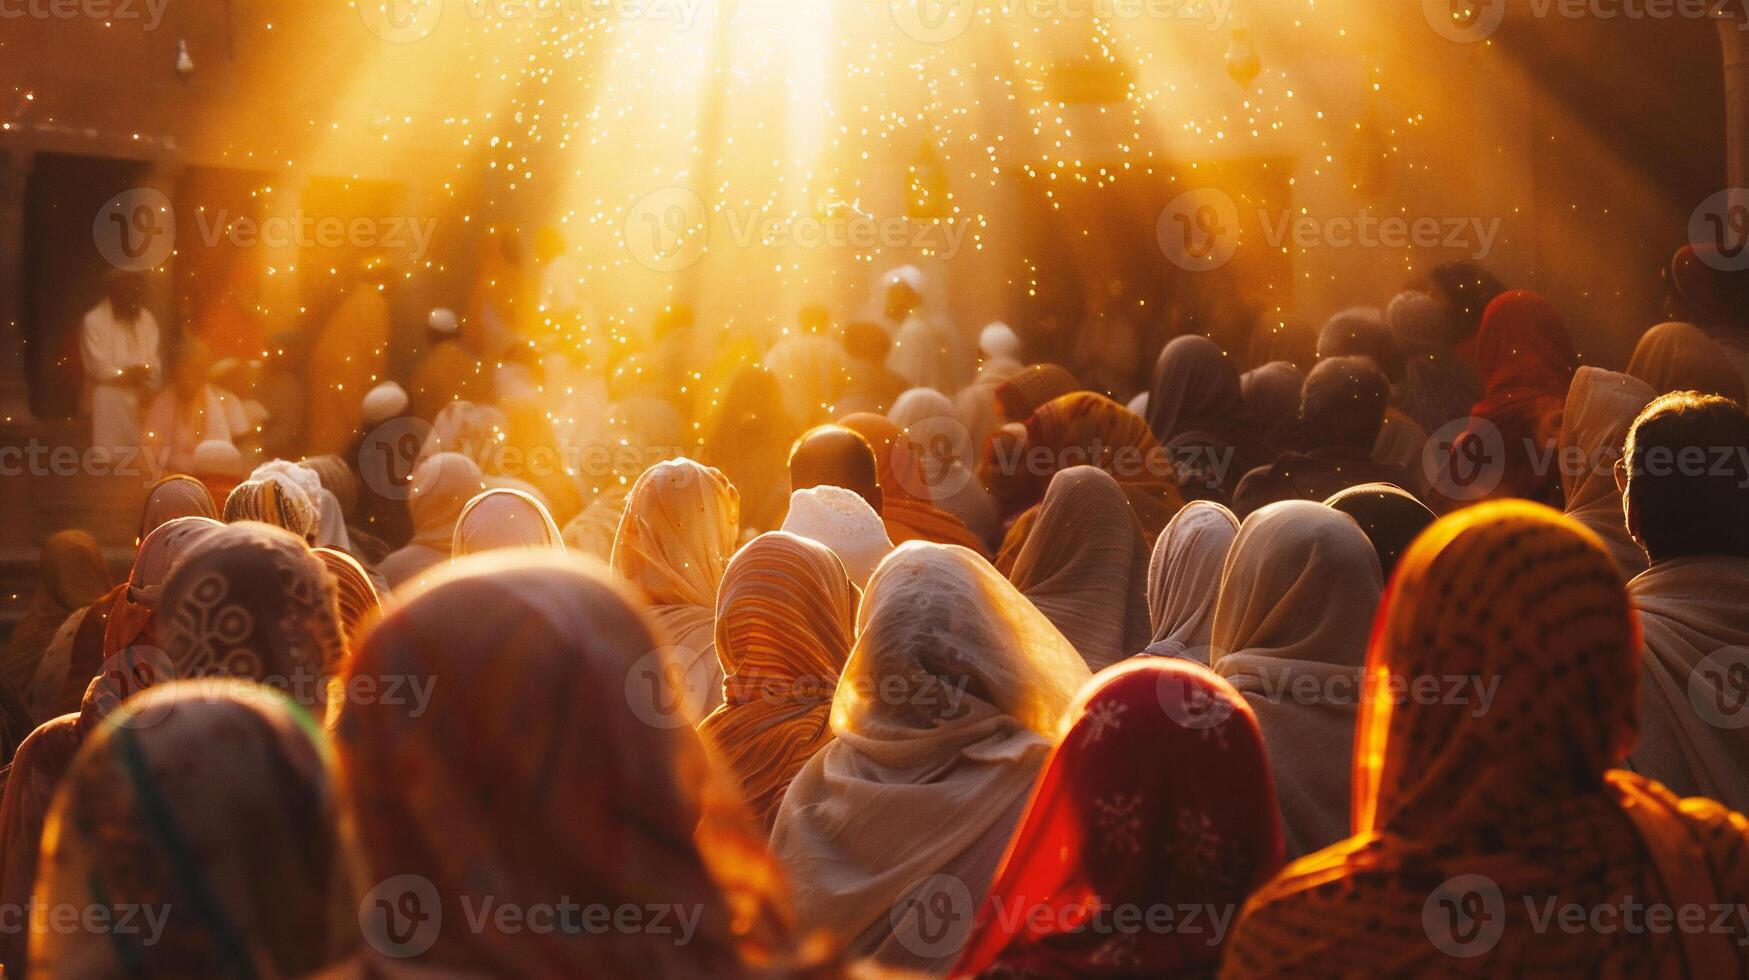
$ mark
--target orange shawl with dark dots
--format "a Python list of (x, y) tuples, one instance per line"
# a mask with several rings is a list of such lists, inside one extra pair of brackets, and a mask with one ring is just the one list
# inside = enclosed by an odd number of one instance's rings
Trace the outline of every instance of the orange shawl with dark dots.
[[(1709, 800), (1677, 800), (1660, 785), (1613, 768), (1635, 738), (1640, 644), (1637, 623), (1610, 556), (1595, 535), (1547, 508), (1518, 500), (1471, 507), (1432, 526), (1400, 563), (1373, 632), (1354, 760), (1354, 836), (1295, 863), (1251, 899), (1229, 941), (1221, 976), (1497, 974), (1566, 973), (1612, 976), (1737, 975), (1746, 928), (1735, 915), (1717, 932), (1621, 928), (1566, 930), (1559, 917), (1538, 924), (1546, 909), (1623, 910), (1628, 901), (1646, 906), (1727, 905), (1749, 900), (1749, 822)], [(1427, 699), (1426, 678), (1441, 678), (1441, 695)], [(1493, 690), (1484, 703), (1477, 686)]]
[[(882, 416), (858, 412), (840, 419), (838, 424), (862, 435), (875, 452), (879, 480), (884, 500), (882, 516), (891, 540), (895, 545), (914, 540), (965, 547), (987, 558), (988, 549), (959, 518), (935, 506), (932, 501), (918, 495), (928, 490), (928, 482), (921, 469), (921, 455), (916, 453), (896, 454), (893, 447), (903, 433), (897, 424)], [(912, 467), (903, 473), (896, 468), (896, 457), (903, 457)]]
[(1080, 465), (1092, 465), (1106, 471), (1118, 481), (1151, 542), (1184, 504), (1170, 458), (1159, 446), (1145, 420), (1109, 398), (1092, 392), (1077, 392), (1054, 399), (1027, 420), (1025, 449), (1005, 451), (993, 443), (979, 474), (999, 499), (1006, 502), (1010, 513), (1024, 513), (1038, 503), (1055, 472)]

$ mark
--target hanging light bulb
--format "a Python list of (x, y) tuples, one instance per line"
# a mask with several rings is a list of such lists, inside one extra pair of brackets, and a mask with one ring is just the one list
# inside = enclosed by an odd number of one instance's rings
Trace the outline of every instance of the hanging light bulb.
[(185, 39), (178, 42), (178, 53), (175, 65), (175, 69), (179, 77), (185, 81), (192, 77), (195, 70), (195, 64), (188, 49), (188, 43)]
[(1230, 77), (1243, 88), (1248, 88), (1261, 71), (1260, 59), (1249, 28), (1234, 28), (1231, 32), (1229, 45), (1225, 54), (1225, 68)]

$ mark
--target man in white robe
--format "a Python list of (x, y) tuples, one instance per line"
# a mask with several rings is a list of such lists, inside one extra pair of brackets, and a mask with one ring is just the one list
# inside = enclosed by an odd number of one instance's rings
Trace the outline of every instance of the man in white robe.
[(111, 448), (137, 448), (141, 446), (140, 415), (143, 395), (157, 388), (161, 377), (160, 334), (155, 318), (143, 305), (144, 283), (137, 275), (119, 274), (110, 280), (106, 298), (84, 316), (81, 339), (84, 369), (88, 380), (93, 423), (93, 446)]

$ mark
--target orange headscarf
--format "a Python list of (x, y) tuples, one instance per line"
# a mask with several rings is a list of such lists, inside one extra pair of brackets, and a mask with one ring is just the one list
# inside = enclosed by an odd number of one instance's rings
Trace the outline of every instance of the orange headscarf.
[[(1480, 505), (1439, 522), (1421, 537), (1401, 562), (1374, 629), (1354, 762), (1354, 837), (1298, 861), (1254, 897), (1229, 944), (1224, 977), (1279, 976), (1309, 971), (1373, 975), (1474, 971), (1492, 973), (1583, 972), (1594, 975), (1711, 975), (1738, 972), (1743, 926), (1733, 918), (1728, 932), (1684, 935), (1630, 929), (1570, 932), (1536, 925), (1543, 908), (1623, 909), (1626, 902), (1675, 906), (1749, 900), (1749, 823), (1710, 800), (1678, 801), (1660, 786), (1628, 773), (1606, 771), (1621, 761), (1637, 730), (1638, 627), (1613, 563), (1596, 536), (1544, 506), (1512, 501)], [(1427, 698), (1427, 678), (1441, 679), (1440, 696)]]
[(829, 726), (832, 698), (852, 641), (859, 593), (835, 555), (821, 544), (783, 532), (772, 532), (755, 539), (730, 562), (719, 589), (715, 648), (724, 673), (724, 702), (698, 727), (701, 737), (720, 764), (735, 775), (754, 814), (769, 832), (789, 782), (812, 755), (833, 737)]
[(1170, 459), (1157, 442), (1144, 419), (1107, 397), (1091, 392), (1077, 392), (1052, 400), (1025, 422), (1025, 445), (991, 443), (980, 470), (980, 476), (1011, 514), (1027, 511), (1038, 503), (1055, 472), (1079, 465), (1094, 465), (1111, 474), (1122, 487), (1149, 541), (1154, 540), (1184, 503)]
[(897, 424), (883, 416), (866, 413), (858, 413), (843, 417), (837, 424), (863, 436), (874, 451), (883, 498), (882, 516), (894, 545), (914, 540), (962, 546), (988, 557), (987, 548), (960, 519), (935, 506), (927, 494), (931, 491), (922, 469), (922, 455), (907, 443), (901, 444), (903, 433)]
[[(673, 665), (661, 654), (660, 633), (630, 594), (609, 582), (604, 570), (536, 552), (504, 551), (468, 559), (399, 606), (368, 634), (350, 668), (349, 679), (402, 677), (430, 683), (426, 711), (383, 697), (347, 703), (334, 733), (342, 778), (363, 848), (359, 879), (372, 884), (415, 875), (414, 899), (395, 889), (362, 907), (367, 958), (400, 957), (407, 968), (490, 976), (747, 976), (787, 954), (787, 900), (780, 875), (756, 839), (737, 839), (730, 807), (691, 727), (652, 713), (663, 694), (642, 683), (648, 676), (658, 687)], [(467, 929), (465, 915), (487, 897), (524, 908), (565, 901), (611, 908), (664, 906), (687, 909), (696, 929), (689, 943), (652, 930), (505, 929), (490, 917), (482, 929)], [(427, 924), (404, 934), (408, 900)]]

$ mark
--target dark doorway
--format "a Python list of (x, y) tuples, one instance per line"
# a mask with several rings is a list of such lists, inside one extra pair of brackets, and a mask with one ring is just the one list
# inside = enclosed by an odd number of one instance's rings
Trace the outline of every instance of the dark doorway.
[(56, 154), (38, 154), (27, 181), (23, 243), (22, 320), (32, 412), (40, 419), (67, 419), (78, 413), (83, 389), (83, 367), (79, 347), (81, 323), (86, 312), (100, 300), (105, 276), (114, 269), (98, 250), (93, 231), (94, 220), (114, 196), (144, 184), (150, 165), (140, 161)]

